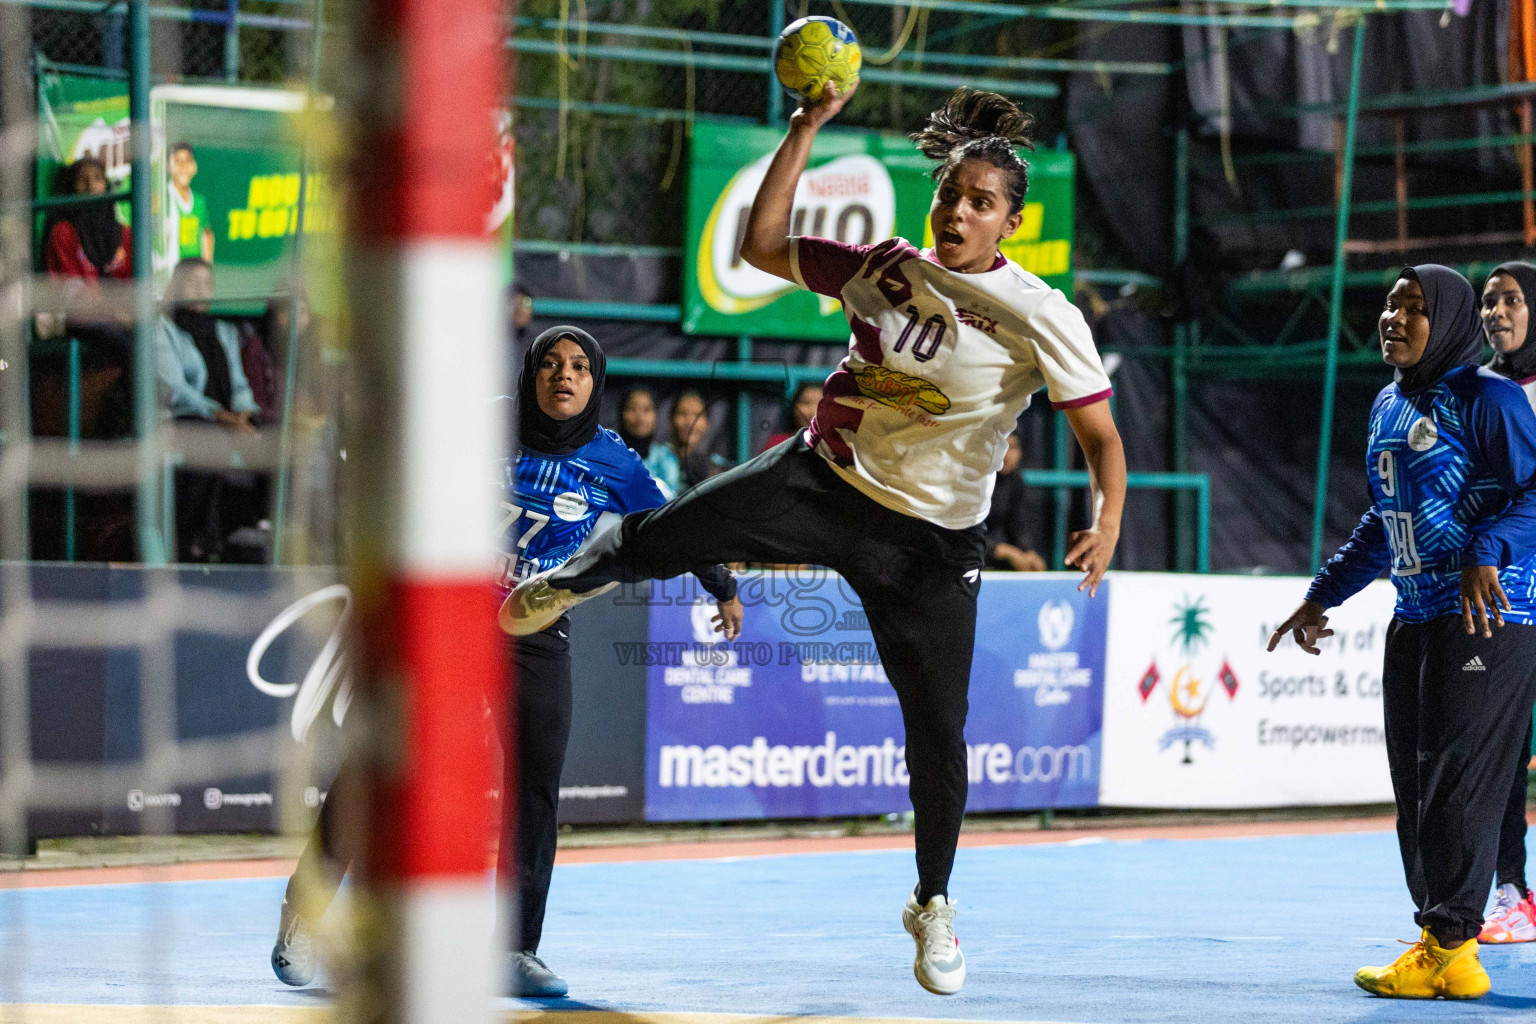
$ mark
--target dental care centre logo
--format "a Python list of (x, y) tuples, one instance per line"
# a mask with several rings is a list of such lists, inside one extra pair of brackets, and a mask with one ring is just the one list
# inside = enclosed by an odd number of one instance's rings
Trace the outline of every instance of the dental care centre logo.
[(1030, 653), (1027, 668), (1015, 669), (1014, 686), (1021, 689), (1033, 689), (1035, 706), (1043, 707), (1067, 704), (1072, 700), (1072, 690), (1090, 687), (1093, 681), (1091, 668), (1080, 664), (1080, 654), (1073, 650), (1063, 650), (1072, 639), (1075, 617), (1072, 605), (1066, 601), (1044, 601), (1036, 618), (1040, 643), (1047, 651)]

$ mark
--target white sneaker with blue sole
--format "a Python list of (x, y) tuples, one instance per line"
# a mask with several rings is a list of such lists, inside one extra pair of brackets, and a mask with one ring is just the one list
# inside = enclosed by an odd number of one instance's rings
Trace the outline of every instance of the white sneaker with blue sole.
[(285, 984), (294, 987), (305, 987), (313, 981), (317, 971), (315, 944), (311, 930), (307, 923), (290, 905), (286, 898), (281, 908), (279, 933), (271, 954), (271, 965), (278, 979)]
[(511, 954), (511, 995), (526, 998), (557, 998), (567, 996), (569, 989), (567, 983), (550, 969), (538, 956), (530, 952), (520, 952)]
[(927, 991), (941, 995), (956, 994), (963, 986), (966, 972), (965, 961), (954, 930), (956, 907), (944, 894), (932, 897), (926, 906), (917, 904), (915, 889), (907, 899), (902, 915), (904, 928), (915, 940), (914, 976)]

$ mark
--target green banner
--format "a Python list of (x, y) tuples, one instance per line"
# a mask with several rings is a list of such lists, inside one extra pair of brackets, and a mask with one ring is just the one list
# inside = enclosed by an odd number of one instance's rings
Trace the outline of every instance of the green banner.
[[(813, 294), (748, 266), (738, 255), (748, 211), (783, 132), (765, 127), (699, 123), (693, 127), (683, 293), (683, 329), (687, 333), (837, 340), (846, 338), (848, 329), (838, 301)], [(920, 154), (904, 136), (884, 134), (829, 131), (819, 134), (797, 191), (790, 230), (858, 244), (899, 236), (931, 246), (927, 215), (933, 194), (932, 162)], [(1030, 165), (1030, 186), (1020, 229), (1003, 245), (1005, 256), (1071, 294), (1075, 159), (1068, 151), (1025, 153)]]
[[(96, 156), (106, 165), (109, 191), (128, 189), (131, 160), (129, 149), (129, 103), (124, 83), (116, 81), (46, 73), (39, 81), (40, 135), (37, 162), (37, 195), (51, 196), (59, 168), (84, 156)], [(125, 203), (119, 206), (119, 218), (127, 223), (128, 209)], [(40, 232), (44, 217), (39, 214), (36, 227)]]
[[(229, 311), (254, 311), (264, 305), (261, 296), (285, 289), (284, 278), (294, 273), (292, 244), (298, 230), (301, 157), (297, 131), (305, 96), (297, 91), (213, 86), (161, 85), (151, 92), (154, 262), (157, 293), (162, 292), (177, 260), (193, 256), (212, 259), (220, 308)], [(109, 187), (115, 191), (129, 188), (128, 97), (123, 82), (50, 74), (41, 82), (40, 99), (44, 136), (38, 159), (38, 194), (48, 195), (59, 167), (87, 155), (102, 157), (108, 168)], [(304, 233), (332, 234), (337, 223), (329, 175), (311, 172), (305, 183)], [(118, 215), (127, 223), (130, 209), (122, 202)]]

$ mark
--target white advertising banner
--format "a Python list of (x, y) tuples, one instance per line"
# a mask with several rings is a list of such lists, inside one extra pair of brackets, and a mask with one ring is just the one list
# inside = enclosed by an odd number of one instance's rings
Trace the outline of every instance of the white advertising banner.
[(1100, 801), (1108, 807), (1217, 808), (1371, 803), (1392, 801), (1383, 729), (1381, 682), (1385, 632), (1396, 599), (1391, 583), (1379, 580), (1329, 614), (1335, 635), (1321, 642), (1321, 656), (1305, 654), (1289, 637), (1273, 654), (1265, 650), (1269, 634), (1302, 600), (1309, 580), (1298, 577), (1232, 577), (1168, 574), (1114, 574), (1110, 586), (1110, 627), (1106, 666)]

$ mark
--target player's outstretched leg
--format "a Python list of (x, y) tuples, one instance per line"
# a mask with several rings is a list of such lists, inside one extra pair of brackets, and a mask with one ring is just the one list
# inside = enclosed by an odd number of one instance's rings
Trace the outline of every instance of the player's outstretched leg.
[(516, 637), (539, 632), (575, 606), (623, 583), (670, 578), (702, 566), (737, 561), (829, 563), (841, 553), (832, 551), (824, 521), (829, 496), (851, 491), (798, 436), (702, 484), (658, 509), (629, 514), (619, 526), (593, 539), (563, 565), (523, 581), (510, 593), (499, 614), (502, 628)]
[(982, 549), (979, 530), (954, 531), (880, 509), (871, 513), (869, 540), (859, 546), (850, 581), (862, 599), (883, 666), (900, 700), (906, 735), (905, 755), (910, 779), (918, 885), (902, 907), (903, 926), (915, 941), (914, 976), (925, 989), (939, 995), (956, 994), (964, 984), (967, 966), (955, 932), (956, 905), (947, 892), (968, 790), (965, 732)]

